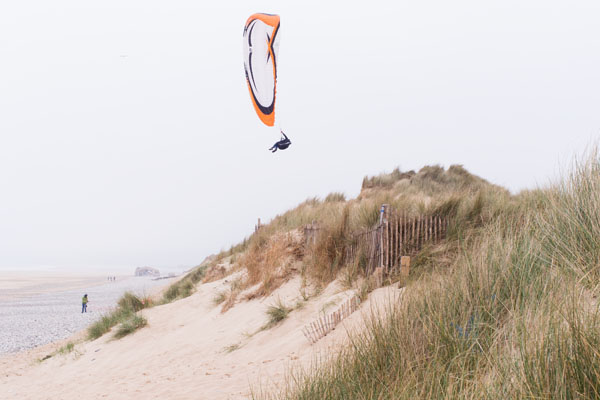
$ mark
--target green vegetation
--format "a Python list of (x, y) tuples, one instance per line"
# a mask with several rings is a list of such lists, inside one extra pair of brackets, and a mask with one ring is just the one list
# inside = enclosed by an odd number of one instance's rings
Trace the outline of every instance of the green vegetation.
[(147, 299), (142, 299), (135, 295), (127, 291), (119, 300), (117, 304), (120, 309), (135, 312), (139, 311), (146, 307)]
[(138, 329), (147, 325), (147, 320), (143, 316), (136, 314), (131, 314), (128, 318), (121, 322), (114, 337), (118, 339), (123, 337), (132, 333)]
[[(91, 325), (88, 329), (88, 339), (93, 340), (98, 338), (110, 331), (117, 323), (122, 325), (115, 336), (118, 338), (146, 325), (145, 319), (135, 313), (152, 305), (150, 298), (140, 298), (132, 293), (126, 292), (121, 298), (116, 309)], [(121, 329), (130, 330), (126, 333), (121, 335)], [(142, 324), (141, 318), (144, 320)]]
[(240, 348), (241, 346), (241, 344), (240, 343), (236, 343), (225, 347), (224, 350), (226, 353), (230, 353)]
[[(347, 204), (338, 210), (336, 223), (327, 222), (334, 238), (323, 239), (319, 259), (311, 268), (333, 273), (344, 264), (338, 260), (338, 247), (344, 243), (342, 225), (357, 226), (357, 210), (385, 202), (413, 212), (434, 211), (451, 219), (446, 242), (424, 250), (413, 265), (413, 273), (400, 302), (390, 304), (386, 313), (371, 316), (363, 333), (353, 335), (350, 345), (324, 362), (291, 374), (286, 388), (270, 397), (292, 399), (411, 399), (417, 398), (520, 399), (600, 399), (600, 313), (598, 299), (600, 289), (600, 160), (595, 152), (587, 161), (577, 164), (564, 182), (545, 189), (528, 191), (512, 196), (506, 191), (471, 175), (457, 165), (445, 171), (438, 167), (427, 167), (408, 177), (398, 171), (380, 177), (364, 178), (361, 204)], [(309, 207), (323, 207), (322, 202)]]
[(180, 298), (188, 297), (194, 292), (196, 284), (203, 279), (210, 264), (202, 265), (195, 268), (178, 281), (172, 284), (165, 292), (162, 300), (163, 304), (168, 303)]
[(75, 346), (73, 342), (68, 342), (68, 343), (60, 348), (54, 352), (43, 357), (39, 359), (38, 358), (38, 362), (42, 362), (49, 359), (58, 354), (63, 355), (65, 355), (73, 351)]
[[(137, 313), (143, 309), (154, 306), (152, 299), (148, 297), (141, 298), (131, 293), (127, 292), (119, 299), (116, 309), (91, 325), (88, 329), (88, 339), (93, 340), (98, 338), (109, 332), (114, 326), (119, 325), (114, 337), (120, 338), (129, 334), (147, 325), (147, 320), (142, 316)], [(161, 304), (169, 303), (177, 299), (187, 297), (191, 295), (195, 289), (195, 285), (203, 279), (209, 264), (197, 267), (191, 271), (181, 279), (173, 284), (164, 292)]]
[(276, 303), (268, 308), (266, 312), (269, 318), (268, 323), (262, 329), (268, 329), (276, 325), (280, 322), (284, 320), (293, 309), (287, 307), (279, 298)]
[(67, 354), (73, 351), (75, 346), (74, 343), (70, 342), (68, 342), (68, 343), (60, 348), (57, 352), (57, 353), (62, 355)]
[(97, 339), (106, 333), (110, 331), (111, 328), (117, 324), (122, 317), (115, 312), (102, 316), (102, 318), (91, 325), (88, 329), (88, 338), (91, 340)]

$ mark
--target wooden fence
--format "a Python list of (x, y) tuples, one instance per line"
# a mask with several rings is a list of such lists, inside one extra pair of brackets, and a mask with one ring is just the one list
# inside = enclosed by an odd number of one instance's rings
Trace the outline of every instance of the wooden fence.
[(305, 226), (304, 228), (304, 232), (305, 244), (308, 245), (314, 245), (316, 242), (318, 235), (320, 231), (320, 227), (318, 223), (314, 221), (310, 224)]
[(335, 311), (327, 315), (324, 315), (307, 325), (303, 327), (302, 331), (304, 335), (311, 344), (315, 343), (330, 332), (344, 319), (357, 310), (360, 304), (360, 300), (358, 296), (353, 296), (345, 302)]
[(383, 268), (386, 274), (398, 267), (402, 256), (415, 256), (422, 248), (424, 244), (429, 243), (433, 244), (438, 242), (445, 238), (448, 224), (447, 219), (436, 215), (409, 217), (405, 212), (399, 212), (390, 208), (389, 206), (383, 204), (381, 214), (381, 221), (378, 228), (380, 237), (379, 266)]
[[(356, 263), (362, 267), (366, 275), (372, 275), (379, 286), (383, 283), (384, 276), (392, 272), (399, 272), (401, 277), (405, 277), (409, 274), (411, 256), (415, 256), (425, 244), (438, 242), (445, 238), (448, 224), (448, 219), (435, 215), (428, 215), (410, 216), (405, 212), (400, 212), (384, 204), (381, 208), (379, 224), (373, 228), (353, 233), (350, 240), (345, 249), (345, 264)], [(313, 344), (333, 330), (342, 320), (357, 310), (360, 304), (359, 298), (354, 296), (341, 305), (338, 310), (328, 315), (324, 315), (311, 323), (303, 327), (302, 332), (309, 342)], [(304, 227), (305, 246), (315, 246), (322, 229), (316, 221)]]
[[(447, 218), (434, 215), (409, 216), (406, 212), (397, 211), (384, 204), (381, 209), (379, 223), (376, 227), (353, 233), (350, 242), (346, 248), (345, 263), (357, 263), (365, 268), (365, 272), (368, 276), (373, 273), (375, 269), (381, 267), (384, 274), (388, 274), (400, 266), (401, 256), (415, 256), (426, 243), (436, 243), (445, 238), (448, 224)], [(320, 228), (318, 224), (314, 222), (304, 227), (305, 243), (308, 245), (316, 243)]]

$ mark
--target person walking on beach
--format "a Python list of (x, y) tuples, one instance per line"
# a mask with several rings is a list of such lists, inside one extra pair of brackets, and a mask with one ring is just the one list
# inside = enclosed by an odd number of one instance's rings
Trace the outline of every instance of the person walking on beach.
[(82, 313), (87, 312), (88, 295), (86, 294), (85, 294), (82, 299)]

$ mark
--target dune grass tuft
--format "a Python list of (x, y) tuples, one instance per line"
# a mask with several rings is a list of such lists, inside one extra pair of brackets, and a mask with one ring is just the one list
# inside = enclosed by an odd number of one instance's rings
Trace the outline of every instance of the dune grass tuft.
[(262, 329), (268, 329), (276, 325), (282, 321), (287, 318), (292, 309), (288, 307), (279, 299), (274, 304), (268, 307), (266, 313), (269, 318), (267, 324)]
[(328, 202), (345, 202), (346, 200), (345, 194), (338, 192), (334, 192), (327, 195), (324, 201), (327, 203)]
[(141, 298), (132, 293), (126, 292), (119, 300), (117, 303), (117, 307), (110, 313), (102, 316), (101, 319), (93, 323), (88, 329), (88, 339), (93, 340), (98, 338), (109, 332), (115, 325), (124, 323), (135, 319), (137, 312), (145, 308), (149, 307), (151, 303), (148, 298)]
[(163, 304), (168, 303), (180, 298), (188, 297), (194, 292), (196, 284), (200, 282), (205, 276), (207, 270), (212, 264), (207, 264), (196, 267), (181, 279), (169, 286), (169, 288), (164, 292), (162, 302)]
[(73, 351), (75, 346), (74, 343), (70, 342), (68, 342), (68, 343), (60, 348), (57, 352), (59, 354), (63, 354), (61, 355), (67, 354)]
[(119, 339), (130, 334), (143, 327), (147, 325), (147, 320), (143, 316), (136, 314), (130, 314), (125, 320), (121, 322), (115, 334), (115, 338)]

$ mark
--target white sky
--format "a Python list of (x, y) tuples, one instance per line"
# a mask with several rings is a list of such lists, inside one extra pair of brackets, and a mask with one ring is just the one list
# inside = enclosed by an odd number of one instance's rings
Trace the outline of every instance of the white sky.
[[(462, 164), (471, 172), (516, 191), (544, 184), (600, 134), (600, 4), (597, 0), (405, 1), (245, 1), (5, 0), (0, 3), (0, 269), (45, 266), (127, 268), (143, 265), (166, 267), (197, 264), (209, 254), (236, 243), (251, 232), (258, 216), (265, 221), (308, 198), (342, 190), (351, 198), (359, 193), (362, 177), (401, 167), (404, 171), (432, 164)], [(278, 13), (281, 17), (277, 118), (294, 143), (289, 150), (272, 154), (266, 150), (278, 139), (278, 131), (261, 124), (251, 105), (243, 73), (242, 30), (247, 17), (254, 12)]]

